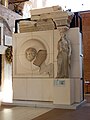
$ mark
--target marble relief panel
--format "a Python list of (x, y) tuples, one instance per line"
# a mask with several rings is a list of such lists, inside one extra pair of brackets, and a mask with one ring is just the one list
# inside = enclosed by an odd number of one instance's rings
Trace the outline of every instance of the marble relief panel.
[(15, 37), (14, 42), (13, 44), (15, 45), (14, 48), (14, 76), (27, 77), (51, 77), (55, 76), (53, 74), (53, 32), (52, 30), (50, 31), (46, 31), (40, 32), (42, 31), (36, 32), (32, 32), (24, 34), (19, 34), (15, 36), (13, 37)]

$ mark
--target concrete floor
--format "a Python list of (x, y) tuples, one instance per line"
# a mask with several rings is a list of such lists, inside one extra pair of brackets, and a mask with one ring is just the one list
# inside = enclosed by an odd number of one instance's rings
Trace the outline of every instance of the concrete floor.
[(1, 106), (0, 109), (0, 120), (90, 120), (90, 103), (88, 104), (83, 105), (85, 106), (78, 108), (80, 109), (75, 110), (67, 109), (57, 109), (43, 108), (39, 108), (27, 107), (7, 106)]
[(90, 94), (86, 94), (85, 97), (85, 98), (87, 101), (87, 103), (83, 106), (78, 109), (74, 110), (75, 109), (56, 109), (44, 108), (28, 107), (24, 107), (8, 105), (1, 105), (0, 108), (0, 120), (90, 120)]
[(50, 108), (40, 108), (26, 107), (12, 107), (8, 106), (10, 107), (5, 106), (7, 107), (3, 106), (5, 107), (1, 107), (0, 112), (0, 120), (32, 120), (32, 119), (37, 117), (51, 110)]

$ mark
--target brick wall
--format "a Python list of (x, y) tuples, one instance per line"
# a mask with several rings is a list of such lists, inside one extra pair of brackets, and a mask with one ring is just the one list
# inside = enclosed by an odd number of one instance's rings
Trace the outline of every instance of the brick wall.
[[(83, 47), (84, 61), (84, 79), (85, 81), (88, 80), (90, 81), (90, 12), (85, 12), (81, 14), (82, 18), (82, 26), (83, 40)], [(90, 86), (89, 84), (88, 92), (90, 92)], [(86, 88), (86, 84), (85, 87), (85, 92), (87, 89)]]

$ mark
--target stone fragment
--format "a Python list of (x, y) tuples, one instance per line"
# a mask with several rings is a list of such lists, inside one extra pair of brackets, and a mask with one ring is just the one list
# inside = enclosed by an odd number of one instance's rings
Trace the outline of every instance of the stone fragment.
[(54, 11), (61, 10), (63, 9), (61, 7), (57, 5), (57, 6), (48, 7), (39, 9), (36, 9), (30, 10), (31, 16), (34, 15), (38, 15), (46, 13), (50, 13)]

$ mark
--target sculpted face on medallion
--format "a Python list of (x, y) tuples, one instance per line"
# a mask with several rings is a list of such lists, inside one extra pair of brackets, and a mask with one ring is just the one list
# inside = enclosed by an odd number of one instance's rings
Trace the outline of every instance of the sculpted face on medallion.
[(30, 47), (26, 49), (25, 54), (26, 57), (28, 61), (32, 62), (34, 59), (37, 53), (36, 49), (31, 47)]

